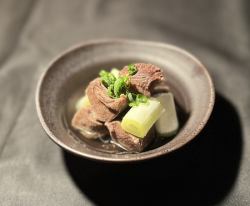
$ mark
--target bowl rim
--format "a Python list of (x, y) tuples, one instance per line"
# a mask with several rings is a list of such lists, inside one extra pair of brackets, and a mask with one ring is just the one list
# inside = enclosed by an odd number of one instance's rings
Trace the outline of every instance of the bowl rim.
[[(186, 50), (177, 46), (168, 43), (153, 41), (148, 41), (133, 39), (114, 38), (116, 39), (102, 39), (92, 40), (80, 42), (70, 47), (64, 51), (60, 53), (48, 63), (44, 70), (39, 77), (35, 94), (35, 101), (38, 118), (43, 128), (49, 137), (59, 146), (76, 155), (87, 158), (93, 160), (103, 161), (108, 162), (126, 162), (139, 161), (154, 158), (174, 151), (182, 147), (187, 144), (192, 140), (199, 134), (206, 124), (209, 119), (213, 109), (215, 101), (215, 90), (213, 82), (211, 77), (208, 71), (198, 58)], [(144, 154), (144, 155), (137, 156), (137, 155), (127, 158), (122, 158), (124, 155), (120, 155), (115, 158), (102, 156), (91, 154), (81, 152), (74, 149), (65, 144), (56, 137), (47, 125), (44, 118), (41, 108), (40, 101), (40, 94), (42, 89), (42, 85), (44, 80), (46, 76), (53, 66), (59, 59), (68, 54), (83, 47), (92, 46), (103, 44), (115, 44), (131, 44), (152, 46), (161, 48), (172, 49), (188, 57), (198, 65), (199, 65), (199, 68), (203, 70), (204, 74), (208, 81), (209, 87), (208, 93), (209, 97), (209, 100), (205, 115), (203, 117), (194, 129), (189, 135), (188, 141), (186, 141), (168, 150), (158, 151), (146, 154), (144, 152), (138, 154)]]

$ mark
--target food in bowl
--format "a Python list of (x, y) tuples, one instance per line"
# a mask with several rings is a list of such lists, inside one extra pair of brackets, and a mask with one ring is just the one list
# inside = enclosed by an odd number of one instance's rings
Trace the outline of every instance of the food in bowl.
[(167, 138), (176, 134), (179, 127), (178, 119), (173, 95), (170, 91), (165, 77), (161, 69), (153, 64), (140, 63), (137, 63), (124, 66), (121, 70), (112, 67), (111, 71), (101, 70), (98, 77), (93, 80), (88, 84), (84, 94), (76, 103), (76, 111), (72, 119), (71, 124), (74, 129), (78, 131), (86, 138), (96, 140), (108, 137), (112, 143), (129, 152), (142, 152), (157, 138)]

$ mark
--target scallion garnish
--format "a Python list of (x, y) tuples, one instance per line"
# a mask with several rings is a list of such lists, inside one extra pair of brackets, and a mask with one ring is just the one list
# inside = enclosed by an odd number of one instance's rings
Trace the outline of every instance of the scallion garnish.
[(128, 71), (129, 75), (133, 75), (137, 73), (138, 70), (137, 69), (135, 65), (133, 64), (129, 64), (128, 67)]
[(99, 74), (100, 77), (103, 85), (107, 88), (107, 92), (110, 97), (114, 98), (118, 98), (123, 94), (127, 96), (129, 102), (129, 106), (137, 106), (141, 103), (146, 103), (148, 99), (148, 97), (147, 97), (142, 94), (138, 94), (132, 93), (129, 89), (129, 77), (130, 76), (135, 74), (137, 71), (137, 69), (135, 65), (133, 64), (129, 64), (131, 65), (128, 65), (129, 76), (124, 76), (117, 76), (117, 77), (110, 72), (103, 70), (100, 71)]

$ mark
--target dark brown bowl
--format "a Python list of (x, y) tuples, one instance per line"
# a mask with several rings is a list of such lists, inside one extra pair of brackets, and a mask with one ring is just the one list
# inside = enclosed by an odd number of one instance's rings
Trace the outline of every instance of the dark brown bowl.
[[(119, 162), (144, 160), (166, 154), (183, 146), (195, 137), (204, 127), (211, 113), (214, 103), (214, 89), (212, 81), (208, 72), (204, 66), (192, 55), (180, 48), (167, 44), (152, 42), (129, 40), (101, 40), (82, 44), (71, 49), (60, 55), (47, 67), (39, 82), (37, 87), (36, 102), (37, 111), (39, 119), (44, 129), (51, 139), (63, 148), (80, 156), (98, 160)], [(153, 148), (141, 153), (133, 154), (119, 152), (111, 145), (81, 138), (71, 129), (70, 123), (73, 113), (74, 104), (79, 97), (83, 95), (84, 89), (88, 82), (97, 76), (100, 69), (104, 68), (108, 69), (112, 67), (120, 67), (135, 62), (153, 63), (163, 69), (166, 74), (170, 88), (180, 109), (181, 128), (175, 137), (165, 142), (162, 146)]]

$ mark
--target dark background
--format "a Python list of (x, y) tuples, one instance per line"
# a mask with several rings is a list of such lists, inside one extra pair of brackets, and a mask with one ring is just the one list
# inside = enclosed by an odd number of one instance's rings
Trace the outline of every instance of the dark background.
[[(206, 205), (250, 205), (250, 111), (250, 82), (250, 46), (249, 42), (250, 32), (250, 3), (246, 0), (195, 0), (191, 1), (179, 0), (156, 1), (146, 0), (116, 1), (106, 0), (62, 1), (0, 0), (0, 205)], [(72, 45), (89, 40), (114, 37), (156, 41), (170, 43), (182, 47), (194, 54), (206, 65), (214, 80), (216, 91), (216, 101), (214, 110), (208, 124), (199, 136), (189, 144), (176, 152), (160, 158), (135, 164), (116, 164), (100, 163), (80, 158), (63, 151), (50, 140), (43, 131), (36, 115), (34, 95), (38, 78), (50, 60)]]

